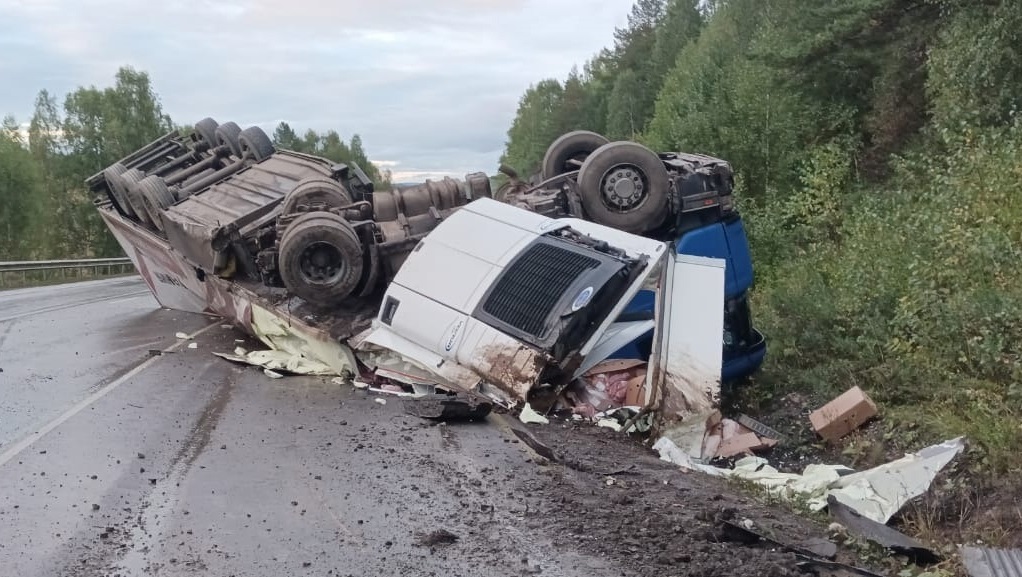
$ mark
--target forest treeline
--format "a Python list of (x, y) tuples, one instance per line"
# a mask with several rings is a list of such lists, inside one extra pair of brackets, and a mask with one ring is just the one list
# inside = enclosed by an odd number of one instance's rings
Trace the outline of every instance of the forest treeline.
[[(93, 205), (93, 198), (83, 185), (86, 178), (172, 130), (188, 131), (190, 125), (177, 125), (164, 110), (147, 73), (123, 67), (116, 74), (114, 85), (106, 88), (80, 87), (60, 100), (45, 89), (38, 93), (33, 114), (26, 127), (11, 116), (5, 117), (0, 128), (0, 261), (77, 258), (121, 255), (122, 251), (101, 221)], [(286, 122), (281, 122), (272, 135), (278, 147), (324, 156), (338, 162), (357, 162), (376, 183), (385, 183), (389, 177), (370, 162), (357, 133), (347, 143), (333, 130), (320, 133), (310, 129), (300, 136)]]
[(1022, 225), (1022, 126), (1017, 114), (1022, 95), (1022, 2), (989, 0), (638, 0), (612, 44), (562, 79), (539, 79), (522, 95), (502, 160), (524, 174), (537, 170), (545, 149), (557, 135), (572, 129), (591, 129), (614, 139), (632, 138), (657, 149), (706, 153), (730, 160), (738, 174), (740, 208), (750, 233), (757, 278), (753, 299), (755, 322), (767, 333), (770, 353), (757, 387), (748, 388), (746, 402), (770, 402), (795, 391), (824, 400), (854, 384), (870, 390), (884, 408), (892, 438), (909, 445), (925, 436), (966, 433), (1000, 466), (1019, 462), (1014, 450), (1022, 440)]

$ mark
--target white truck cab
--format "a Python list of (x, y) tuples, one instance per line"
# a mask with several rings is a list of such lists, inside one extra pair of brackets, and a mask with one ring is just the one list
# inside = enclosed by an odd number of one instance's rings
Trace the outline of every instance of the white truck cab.
[[(536, 387), (566, 384), (585, 366), (592, 366), (625, 344), (612, 342), (635, 332), (626, 329), (635, 323), (616, 323), (617, 318), (640, 289), (675, 286), (665, 282), (665, 274), (678, 274), (677, 257), (667, 244), (575, 218), (550, 218), (489, 199), (478, 199), (455, 211), (417, 245), (388, 287), (367, 343), (396, 351), (453, 384), (471, 389), (481, 384), (492, 385), (520, 400), (527, 400)], [(679, 329), (671, 322), (673, 330), (693, 333), (687, 338), (660, 332), (658, 342), (674, 350), (673, 359), (685, 357), (684, 366), (707, 365), (705, 378), (717, 383), (720, 372), (722, 318), (703, 314), (699, 325)], [(692, 303), (698, 308), (721, 313), (723, 294), (723, 263), (703, 258), (694, 265), (720, 274), (702, 274), (700, 283), (711, 302)], [(665, 294), (658, 311), (671, 311), (672, 318), (686, 312)], [(712, 346), (685, 347), (685, 340), (709, 340)], [(654, 374), (664, 372), (651, 370), (647, 388), (656, 387)], [(667, 326), (664, 318), (645, 321), (648, 325)], [(665, 359), (670, 355), (666, 349), (653, 355)]]

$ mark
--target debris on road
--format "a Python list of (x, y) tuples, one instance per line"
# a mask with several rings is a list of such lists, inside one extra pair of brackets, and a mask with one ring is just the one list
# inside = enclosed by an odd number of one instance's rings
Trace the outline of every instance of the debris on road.
[(533, 409), (529, 403), (526, 403), (519, 414), (519, 419), (522, 423), (529, 424), (549, 424), (549, 419), (540, 414)]
[(198, 344), (194, 342), (192, 342), (188, 344), (187, 348), (190, 349), (196, 349), (198, 348)]
[(418, 545), (431, 547), (439, 545), (450, 545), (458, 542), (459, 536), (445, 529), (438, 529), (425, 534), (420, 535), (416, 542)]
[(860, 427), (877, 414), (877, 406), (868, 395), (857, 386), (855, 386), (809, 415), (814, 429), (824, 440), (834, 442)]
[(214, 352), (213, 354), (232, 362), (256, 366), (282, 374), (319, 375), (329, 375), (336, 374), (333, 368), (317, 360), (311, 359), (300, 354), (296, 354), (281, 350), (270, 350), (248, 351), (241, 347), (237, 347), (233, 354)]
[(190, 340), (192, 337), (187, 334), (183, 332), (177, 332), (175, 335), (176, 338), (182, 340)]
[(484, 419), (491, 412), (492, 404), (489, 400), (477, 395), (464, 394), (458, 395), (434, 394), (403, 399), (405, 413), (425, 419), (444, 421), (472, 421)]
[(267, 376), (273, 379), (281, 379), (285, 376), (281, 373), (273, 370), (269, 368), (264, 368), (263, 373)]
[(380, 398), (378, 397), (373, 400), (378, 404), (382, 405), (386, 405), (387, 403), (386, 399)]

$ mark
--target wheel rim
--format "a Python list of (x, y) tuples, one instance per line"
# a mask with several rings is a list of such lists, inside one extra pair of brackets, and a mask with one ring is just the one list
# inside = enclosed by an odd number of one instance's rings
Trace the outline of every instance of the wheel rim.
[(317, 242), (309, 245), (301, 254), (299, 266), (302, 274), (308, 282), (315, 284), (331, 284), (337, 281), (343, 274), (347, 266), (339, 249), (332, 244), (324, 242)]
[(627, 164), (621, 164), (613, 166), (605, 172), (601, 180), (601, 194), (604, 203), (609, 209), (622, 212), (634, 210), (643, 204), (648, 196), (649, 183), (645, 173), (635, 165)]

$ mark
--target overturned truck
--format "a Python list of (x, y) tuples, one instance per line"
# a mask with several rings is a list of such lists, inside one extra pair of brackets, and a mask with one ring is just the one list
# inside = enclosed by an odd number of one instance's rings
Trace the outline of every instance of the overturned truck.
[[(170, 133), (88, 179), (89, 188), (99, 195), (99, 211), (162, 303), (160, 284), (189, 287), (213, 277), (238, 283), (265, 297), (297, 296), (302, 303), (321, 312), (345, 306), (355, 299), (370, 296), (396, 272), (411, 248), (454, 210), (476, 197), (490, 196), (488, 177), (480, 173), (468, 175), (464, 181), (449, 179), (391, 191), (377, 191), (358, 165), (336, 163), (317, 156), (276, 149), (260, 127), (242, 129), (232, 122), (220, 124), (208, 117), (198, 122), (188, 136)], [(175, 274), (140, 260), (141, 246), (150, 247), (160, 245), (151, 258), (180, 261)]]
[[(327, 365), (335, 373), (361, 378), (390, 364), (392, 379), (485, 391), (509, 403), (526, 400), (553, 408), (561, 392), (597, 364), (615, 356), (648, 360), (651, 370), (639, 398), (674, 412), (701, 413), (710, 406), (721, 376), (725, 274), (731, 261), (685, 255), (671, 239), (690, 211), (671, 207), (681, 180), (661, 191), (673, 156), (621, 157), (599, 171), (617, 180), (594, 189), (616, 203), (624, 195), (632, 202), (606, 213), (580, 206), (587, 194), (586, 171), (570, 169), (602, 158), (599, 150), (563, 150), (563, 140), (551, 147), (555, 174), (530, 187), (513, 178), (498, 196), (504, 203), (491, 199), (489, 179), (481, 173), (380, 192), (358, 166), (276, 148), (261, 130), (203, 119), (187, 134), (172, 132), (87, 179), (101, 215), (163, 307), (225, 316), (275, 349)], [(730, 199), (730, 171), (702, 168), (690, 172), (718, 179), (705, 198), (727, 205)], [(607, 143), (613, 151), (636, 150), (627, 143)]]

